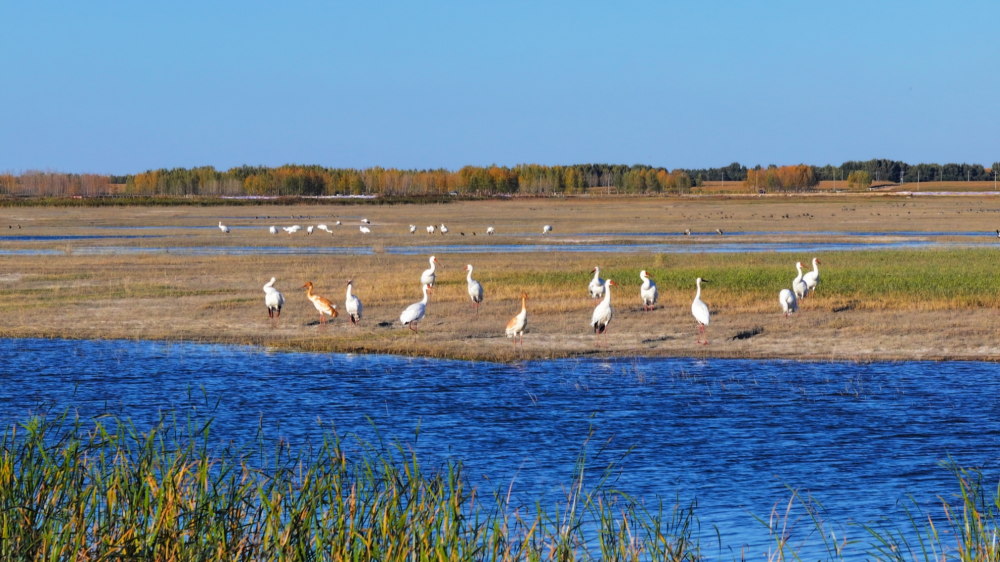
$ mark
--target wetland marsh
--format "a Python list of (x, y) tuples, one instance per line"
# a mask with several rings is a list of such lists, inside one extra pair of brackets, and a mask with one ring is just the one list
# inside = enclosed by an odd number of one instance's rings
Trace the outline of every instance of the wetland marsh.
[[(536, 199), (458, 202), (429, 205), (318, 205), (239, 207), (0, 207), (0, 225), (10, 225), (0, 243), (1, 336), (14, 337), (126, 338), (256, 344), (310, 350), (373, 352), (504, 361), (604, 354), (631, 356), (706, 356), (824, 360), (937, 359), (994, 359), (1000, 357), (996, 325), (1000, 291), (994, 282), (995, 228), (1000, 199), (969, 197), (857, 197)], [(617, 284), (608, 350), (595, 350), (587, 323), (595, 302), (587, 297), (588, 272), (596, 265)], [(320, 294), (340, 304), (349, 278), (365, 306), (366, 318), (356, 330), (340, 322), (322, 327), (299, 287), (311, 280)], [(786, 320), (778, 314), (777, 293), (795, 277), (794, 261), (808, 262), (814, 256), (822, 259), (822, 285), (797, 316)], [(438, 284), (419, 337), (398, 329), (398, 312), (420, 298), (418, 278), (431, 254), (439, 254)], [(713, 312), (709, 347), (697, 346), (689, 307), (698, 275), (713, 280), (702, 296)], [(518, 311), (521, 291), (529, 293), (529, 332), (524, 351), (514, 354), (502, 329)], [(287, 301), (280, 320), (268, 321), (260, 287), (273, 276)], [(472, 263), (487, 296), (478, 318), (468, 310), (464, 264)], [(645, 268), (659, 285), (660, 301), (655, 312), (640, 312), (638, 271)], [(330, 224), (335, 234), (268, 234), (267, 226)], [(449, 224), (449, 235), (408, 234), (408, 225)], [(363, 217), (371, 220), (372, 235), (362, 235), (357, 227)], [(227, 236), (213, 225), (221, 220), (233, 229)], [(542, 236), (541, 224), (553, 224), (555, 232)], [(496, 236), (483, 236), (487, 225), (496, 227)]]

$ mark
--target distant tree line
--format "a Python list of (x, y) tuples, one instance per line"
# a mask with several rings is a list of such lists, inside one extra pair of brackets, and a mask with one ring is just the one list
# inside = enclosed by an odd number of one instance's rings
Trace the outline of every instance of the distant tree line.
[(1000, 162), (991, 167), (966, 164), (908, 164), (898, 161), (875, 159), (820, 167), (808, 165), (749, 167), (736, 163), (720, 168), (676, 169), (638, 165), (587, 164), (560, 166), (525, 164), (512, 167), (492, 166), (467, 166), (455, 171), (445, 169), (411, 170), (375, 167), (363, 169), (329, 168), (315, 165), (243, 166), (222, 171), (209, 167), (162, 169), (126, 175), (71, 174), (31, 171), (20, 174), (0, 173), (0, 194), (18, 196), (88, 197), (109, 195), (156, 196), (307, 196), (361, 194), (400, 196), (448, 194), (576, 194), (589, 192), (637, 194), (650, 193), (683, 194), (707, 182), (730, 181), (752, 191), (799, 191), (811, 189), (824, 180), (845, 181), (845, 187), (864, 188), (873, 182), (962, 181), (993, 180), (993, 170), (1000, 171)]

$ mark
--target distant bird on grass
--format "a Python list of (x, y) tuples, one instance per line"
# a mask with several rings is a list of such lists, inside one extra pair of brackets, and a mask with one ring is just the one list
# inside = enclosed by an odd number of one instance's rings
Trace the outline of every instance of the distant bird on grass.
[(591, 298), (599, 298), (603, 296), (605, 291), (605, 281), (600, 278), (600, 268), (596, 266), (591, 272), (595, 275), (588, 285), (588, 288)]
[(808, 285), (803, 279), (803, 264), (797, 261), (796, 266), (798, 273), (792, 283), (792, 289), (797, 299), (804, 299), (808, 291)]
[(338, 220), (338, 221), (335, 222), (336, 227), (337, 226), (341, 226), (342, 224), (342, 222)]
[(613, 316), (613, 312), (611, 304), (611, 287), (616, 285), (610, 278), (604, 285), (604, 298), (597, 306), (592, 315), (591, 326), (594, 330), (598, 345), (600, 341), (599, 336), (604, 333), (605, 339), (605, 348), (607, 345), (607, 336), (608, 326)]
[(220, 221), (218, 225), (218, 227), (223, 233), (228, 234), (230, 233), (230, 230), (228, 226), (222, 225), (224, 224)]
[(316, 226), (316, 228), (323, 231), (332, 234), (334, 233), (328, 228), (329, 227), (325, 224), (321, 224)]
[(371, 224), (369, 220), (370, 219), (364, 218), (360, 220), (362, 223), (370, 225)]
[(408, 327), (417, 334), (417, 323), (425, 317), (426, 304), (428, 303), (428, 297), (432, 289), (429, 285), (425, 284), (422, 286), (423, 294), (423, 299), (419, 302), (413, 304), (406, 308), (400, 316), (400, 320), (403, 326)]
[(362, 318), (362, 304), (359, 298), (352, 294), (352, 280), (347, 281), (347, 287), (345, 309), (349, 314), (352, 325), (357, 325)]
[(433, 287), (436, 279), (436, 266), (437, 262), (436, 257), (432, 256), (429, 258), (430, 268), (422, 272), (420, 279), (420, 283)]
[(302, 229), (302, 227), (298, 225), (293, 225), (295, 226), (287, 227), (283, 227), (282, 229), (290, 235), (294, 234)]
[(371, 229), (365, 226), (361, 226), (360, 228), (360, 232), (363, 234), (369, 234), (371, 233)]
[(318, 311), (320, 316), (320, 324), (326, 324), (326, 316), (331, 316), (331, 319), (336, 318), (338, 315), (337, 307), (331, 303), (328, 299), (312, 293), (313, 289), (313, 285), (311, 282), (307, 282), (302, 288), (307, 289), (307, 297)]
[(449, 229), (442, 223), (439, 230), (442, 235), (447, 234), (449, 231)]
[(551, 225), (544, 225), (543, 228), (543, 235), (548, 233), (551, 232), (552, 232), (553, 228)]
[(526, 301), (527, 297), (527, 293), (522, 293), (522, 308), (519, 314), (510, 320), (505, 331), (506, 337), (513, 339), (515, 351), (519, 338), (523, 350), (523, 334), (526, 328), (527, 320)]
[(479, 308), (483, 300), (483, 288), (480, 283), (472, 278), (473, 265), (468, 264), (466, 268), (467, 274), (467, 287), (468, 293), (472, 301), (472, 305), (475, 309), (477, 317), (478, 316)]
[[(696, 278), (697, 292), (691, 307), (692, 313), (699, 325), (699, 338), (698, 343), (704, 345), (708, 344), (706, 329), (710, 322), (710, 312), (708, 306), (700, 299), (702, 283), (709, 283), (709, 281), (701, 278)], [(704, 342), (701, 341), (701, 335), (705, 335)]]
[(270, 226), (269, 231), (271, 235), (277, 234), (278, 232), (277, 228), (274, 226)]
[(410, 234), (414, 234), (416, 232), (417, 228), (415, 225), (410, 225), (409, 230)]
[(272, 279), (266, 284), (263, 287), (265, 295), (265, 303), (270, 318), (275, 318), (280, 317), (281, 310), (284, 304), (284, 300), (283, 296), (274, 286), (276, 279), (272, 277)]
[(427, 226), (426, 229), (428, 234), (433, 234), (436, 230), (436, 226), (432, 225), (431, 226)]
[(803, 276), (803, 280), (806, 284), (808, 290), (811, 290), (814, 294), (820, 280), (818, 265), (822, 263), (816, 258), (812, 259), (813, 270), (804, 274)]
[[(486, 231), (487, 235), (493, 235), (495, 232), (495, 230), (493, 226), (489, 226)], [(998, 235), (1000, 235), (1000, 231), (998, 231)]]
[(786, 318), (791, 314), (798, 311), (798, 302), (793, 292), (788, 289), (782, 289), (779, 294), (779, 300), (783, 313)]
[(657, 287), (653, 280), (648, 276), (646, 271), (642, 270), (639, 275), (643, 283), (640, 289), (640, 296), (643, 302), (644, 311), (651, 311), (656, 303), (658, 298), (658, 292)]

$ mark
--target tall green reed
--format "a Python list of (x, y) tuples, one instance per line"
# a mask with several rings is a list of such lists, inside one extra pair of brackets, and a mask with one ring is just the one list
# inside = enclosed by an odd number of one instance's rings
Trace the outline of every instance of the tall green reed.
[(500, 487), (484, 491), (468, 484), (461, 463), (449, 463), (428, 472), (413, 452), (398, 442), (389, 447), (357, 440), (350, 456), (341, 437), (329, 430), (317, 448), (294, 451), (286, 442), (270, 443), (258, 432), (257, 442), (242, 448), (211, 446), (211, 420), (182, 423), (167, 415), (143, 433), (128, 421), (108, 415), (87, 426), (77, 418), (36, 416), (7, 429), (0, 438), (0, 560), (281, 560), (695, 560), (701, 557), (692, 507), (646, 510), (641, 503), (608, 485), (613, 462), (590, 485), (585, 452), (581, 454), (572, 486), (556, 501), (522, 506)]

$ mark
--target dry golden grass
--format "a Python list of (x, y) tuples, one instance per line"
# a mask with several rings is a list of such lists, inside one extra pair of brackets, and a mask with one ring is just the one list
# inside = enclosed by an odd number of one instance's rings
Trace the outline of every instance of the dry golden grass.
[[(8, 255), (0, 258), (0, 336), (11, 337), (170, 339), (254, 344), (301, 349), (409, 354), (501, 361), (605, 353), (628, 355), (697, 355), (821, 359), (998, 358), (996, 313), (1000, 306), (1000, 289), (992, 284), (995, 250), (824, 252), (821, 289), (797, 317), (786, 319), (778, 314), (777, 293), (794, 278), (794, 261), (808, 261), (812, 255), (774, 254), (506, 253), (439, 254), (438, 285), (417, 336), (399, 326), (398, 313), (421, 298), (418, 276), (426, 267), (429, 253), (407, 256), (385, 252), (391, 245), (571, 243), (575, 240), (646, 242), (663, 238), (630, 236), (627, 232), (727, 229), (783, 231), (926, 230), (991, 230), (1000, 202), (969, 198), (858, 197), (815, 202), (794, 198), (739, 200), (683, 198), (528, 200), (362, 208), (323, 207), (281, 208), (270, 212), (317, 217), (312, 219), (253, 219), (270, 213), (267, 208), (0, 209), (0, 223), (22, 224), (21, 234), (110, 234), (97, 226), (213, 226), (220, 218), (230, 226), (257, 225), (225, 235), (215, 229), (114, 230), (122, 235), (157, 234), (164, 238), (43, 242), (3, 241), (0, 248), (58, 248), (56, 256)], [(86, 255), (84, 247), (103, 244), (118, 246), (368, 246), (376, 251), (371, 255), (288, 255), (202, 256), (159, 254)], [(596, 264), (617, 284), (608, 350), (595, 348), (588, 324), (595, 302), (587, 297), (588, 272)], [(317, 293), (342, 306), (348, 278), (366, 307), (362, 327), (352, 328), (342, 317), (329, 326), (319, 326), (316, 312), (299, 287), (311, 280)], [(695, 345), (696, 328), (689, 309), (697, 275), (713, 280), (702, 297), (713, 310), (709, 347)], [(528, 292), (528, 331), (523, 352), (514, 352), (502, 329), (519, 310), (521, 291)], [(266, 225), (333, 223), (338, 218), (346, 224), (334, 235), (268, 235)], [(660, 287), (660, 305), (652, 314), (640, 311), (638, 270), (647, 269)], [(268, 320), (261, 288), (273, 275), (287, 302), (279, 320)], [(478, 318), (470, 311), (463, 268), (469, 262), (487, 293)], [(448, 236), (406, 233), (406, 226), (446, 222), (453, 231)], [(374, 235), (362, 237), (355, 226), (362, 215), (372, 219)], [(480, 235), (487, 225), (496, 225), (499, 235), (487, 239)], [(554, 224), (555, 235), (540, 236), (540, 224)], [(728, 339), (758, 328), (764, 331), (748, 339)], [(609, 236), (576, 236), (588, 232), (609, 232)], [(768, 240), (773, 234), (743, 238)]]

